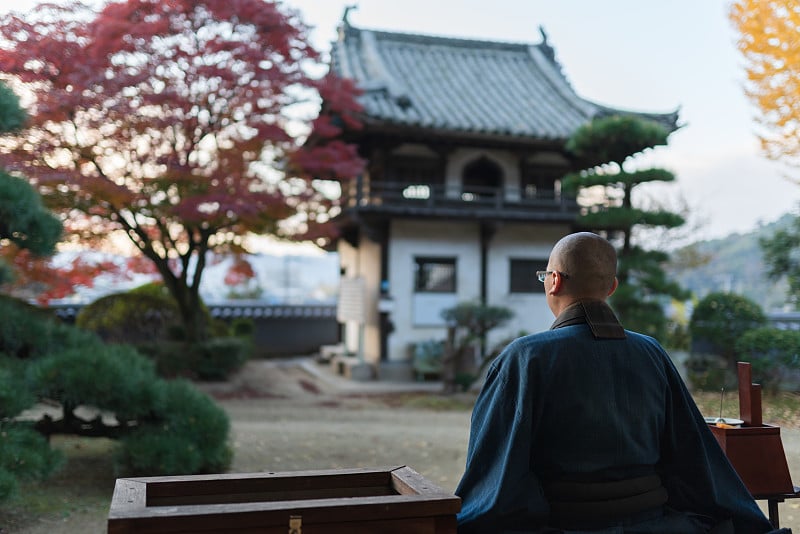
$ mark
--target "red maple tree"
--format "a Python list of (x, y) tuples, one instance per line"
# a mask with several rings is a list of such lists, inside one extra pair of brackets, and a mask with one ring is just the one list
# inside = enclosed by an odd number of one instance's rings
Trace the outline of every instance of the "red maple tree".
[[(321, 60), (307, 40), (307, 28), (296, 13), (280, 3), (260, 0), (127, 0), (108, 3), (97, 12), (82, 3), (42, 4), (23, 16), (9, 13), (0, 19), (0, 68), (33, 94), (29, 126), (5, 145), (0, 164), (32, 178), (50, 207), (62, 214), (68, 234), (83, 244), (105, 239), (114, 231), (122, 231), (157, 270), (179, 306), (188, 340), (206, 337), (198, 292), (208, 251), (241, 251), (248, 233), (325, 237), (318, 225), (326, 223), (334, 202), (315, 186), (322, 179), (348, 180), (360, 173), (364, 165), (354, 147), (336, 139), (340, 121), (358, 121), (354, 86), (330, 75), (320, 79), (309, 74), (309, 68)], [(322, 94), (326, 100), (324, 112), (304, 131), (301, 109)], [(310, 131), (314, 143), (303, 143), (296, 132)]]

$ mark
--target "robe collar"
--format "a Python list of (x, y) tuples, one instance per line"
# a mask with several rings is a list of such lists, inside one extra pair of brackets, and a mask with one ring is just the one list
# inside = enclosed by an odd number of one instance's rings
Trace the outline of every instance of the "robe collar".
[(560, 313), (551, 326), (551, 330), (567, 326), (582, 324), (588, 324), (595, 339), (626, 339), (625, 331), (611, 308), (603, 300), (582, 300), (570, 305)]

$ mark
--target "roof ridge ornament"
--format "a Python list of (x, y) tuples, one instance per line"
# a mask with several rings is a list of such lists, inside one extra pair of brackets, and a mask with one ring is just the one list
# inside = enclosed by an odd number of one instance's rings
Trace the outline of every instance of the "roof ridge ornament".
[(545, 55), (552, 63), (556, 64), (555, 55), (555, 51), (553, 47), (549, 44), (548, 40), (548, 36), (543, 26), (539, 24), (538, 28), (542, 38), (542, 41), (539, 46)]
[(344, 42), (346, 34), (352, 27), (352, 26), (349, 20), (349, 15), (350, 11), (358, 9), (358, 4), (350, 4), (345, 7), (341, 22), (337, 25), (337, 32), (338, 42)]
[(547, 43), (548, 36), (543, 26), (544, 25), (539, 25), (538, 28), (542, 38), (542, 44), (544, 45), (548, 45), (548, 41)]
[(344, 12), (342, 18), (342, 23), (347, 27), (351, 26), (351, 24), (349, 20), (349, 17), (350, 11), (359, 9), (358, 8), (358, 4), (352, 4), (345, 6)]

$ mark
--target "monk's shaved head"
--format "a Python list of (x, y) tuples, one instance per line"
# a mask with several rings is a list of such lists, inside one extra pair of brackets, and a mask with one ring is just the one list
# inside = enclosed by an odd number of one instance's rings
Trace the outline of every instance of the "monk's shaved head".
[(595, 234), (587, 232), (581, 232), (568, 235), (558, 241), (551, 252), (548, 270), (557, 270), (567, 275), (564, 285), (564, 291), (570, 295), (579, 298), (605, 298), (614, 287), (617, 264), (617, 255), (613, 246), (605, 239)]

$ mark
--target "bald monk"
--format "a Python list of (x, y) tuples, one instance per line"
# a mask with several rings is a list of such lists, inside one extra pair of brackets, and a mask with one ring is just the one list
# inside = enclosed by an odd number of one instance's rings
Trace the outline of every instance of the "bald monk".
[(458, 516), (459, 534), (591, 532), (616, 533), (764, 533), (774, 531), (719, 447), (666, 352), (655, 339), (624, 329), (605, 300), (617, 289), (615, 248), (606, 240), (592, 233), (574, 233), (561, 239), (552, 250), (546, 270), (536, 274), (544, 285), (547, 302), (556, 319), (549, 331), (516, 339), (493, 361), (473, 411), (465, 473), (455, 493), (462, 498), (462, 510)]

